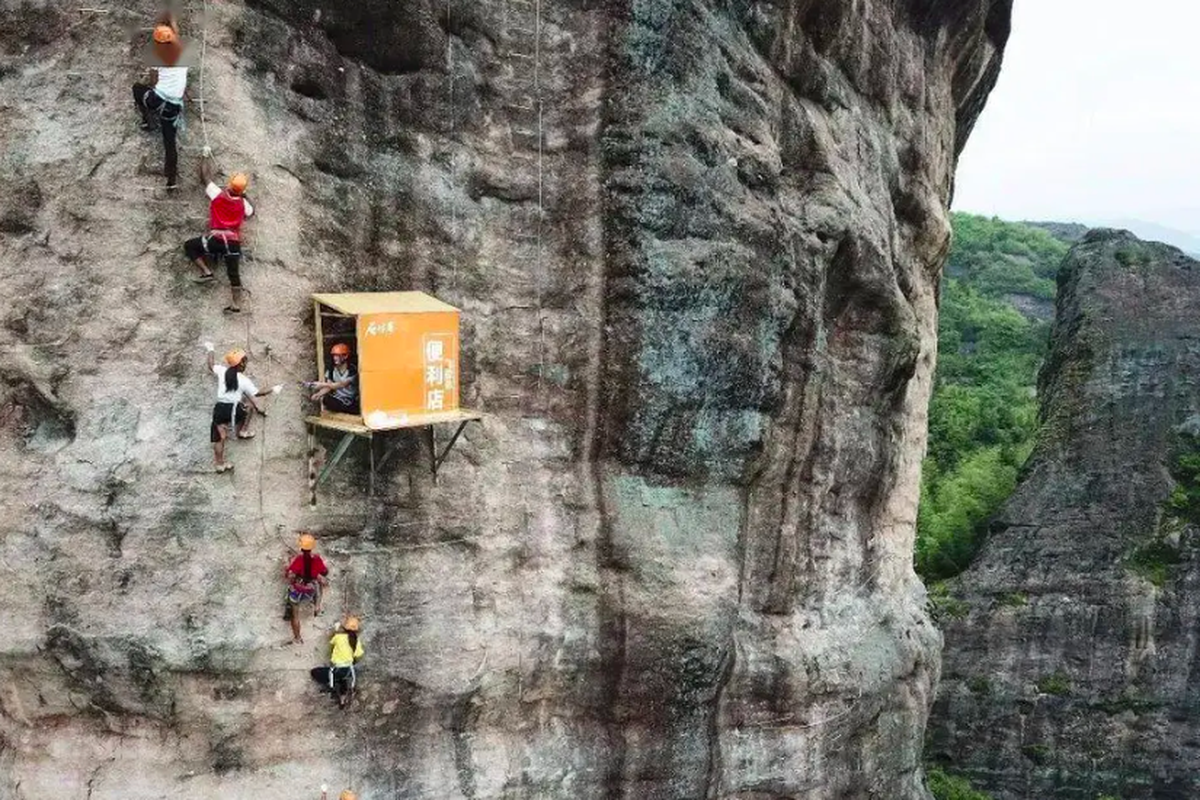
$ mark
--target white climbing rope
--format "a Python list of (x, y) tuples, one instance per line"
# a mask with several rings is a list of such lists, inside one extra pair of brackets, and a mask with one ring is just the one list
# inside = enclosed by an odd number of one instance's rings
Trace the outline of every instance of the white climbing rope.
[(199, 111), (203, 144), (203, 153), (207, 155), (211, 154), (207, 127), (206, 116), (207, 95), (205, 89), (207, 38), (207, 32), (209, 8), (208, 0), (203, 0), (202, 8), (201, 47), (199, 73), (199, 90), (200, 94)]
[(545, 382), (545, 322), (543, 306), (543, 259), (544, 207), (544, 128), (540, 62), (540, 49), (542, 20), (541, 13), (541, 0), (535, 0), (534, 13), (534, 86), (537, 117), (537, 197), (538, 207), (536, 241), (536, 261), (539, 350), (539, 396), (544, 409), (547, 405)]
[[(450, 149), (450, 182), (452, 187), (458, 185), (457, 178), (456, 160), (454, 155), (455, 133), (455, 105), (454, 82), (453, 37), (450, 32), (453, 28), (451, 21), (451, 0), (446, 0), (445, 8), (446, 24), (446, 54), (448, 81), (448, 100), (447, 104), (448, 134)], [(451, 210), (451, 248), (452, 268), (451, 291), (457, 301), (458, 277), (458, 244), (453, 240), (458, 230), (457, 204), (452, 192), (450, 196)]]

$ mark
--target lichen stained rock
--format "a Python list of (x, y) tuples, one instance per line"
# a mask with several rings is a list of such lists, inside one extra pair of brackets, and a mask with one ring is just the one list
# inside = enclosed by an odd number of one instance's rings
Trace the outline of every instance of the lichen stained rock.
[(948, 761), (999, 800), (1111, 796), (1135, 800), (1197, 797), (1195, 646), (1200, 560), (1200, 411), (1196, 403), (1200, 363), (1195, 306), (1200, 294), (1200, 264), (1171, 246), (1140, 241), (1125, 231), (1094, 230), (1072, 249), (1060, 270), (1057, 306), (1049, 354), (1039, 380), (1042, 420), (1035, 447), (1014, 494), (990, 525), (988, 543), (952, 591), (954, 613), (947, 616), (944, 672), (930, 732), (930, 757)]
[[(204, 126), (193, 103), (182, 168), (191, 172), (206, 130), (223, 169), (249, 170), (259, 214), (247, 228), (249, 313), (231, 321), (213, 291), (189, 283), (179, 244), (203, 225), (206, 201), (194, 184), (170, 198), (160, 190), (160, 143), (136, 130), (128, 93), (150, 3), (109, 4), (98, 14), (58, 0), (18, 1), (0, 6), (0, 290), (9, 299), (0, 328), (5, 399), (0, 511), (6, 637), (0, 650), (0, 797), (302, 796), (325, 779), (373, 798), (923, 798), (921, 745), (940, 646), (910, 560), (935, 344), (937, 282), (949, 241), (948, 207), (957, 155), (996, 77), (1008, 29), (1010, 0), (583, 1), (417, 0), (209, 2), (204, 53)], [(433, 484), (420, 438), (408, 438), (368, 498), (365, 453), (353, 448), (313, 511), (306, 508), (304, 403), (290, 387), (313, 371), (310, 292), (421, 288), (463, 309), (463, 402), (488, 416), (464, 435)], [(212, 391), (199, 342), (247, 347), (259, 382), (289, 381), (253, 441), (233, 446), (234, 476), (210, 475), (206, 420)], [(307, 646), (282, 648), (280, 566), (297, 529), (314, 530), (333, 569), (329, 616), (306, 624)], [(356, 709), (343, 715), (317, 700), (306, 671), (323, 657), (322, 629), (342, 610), (362, 615), (367, 652)], [(203, 4), (190, 2), (180, 18), (198, 56)]]

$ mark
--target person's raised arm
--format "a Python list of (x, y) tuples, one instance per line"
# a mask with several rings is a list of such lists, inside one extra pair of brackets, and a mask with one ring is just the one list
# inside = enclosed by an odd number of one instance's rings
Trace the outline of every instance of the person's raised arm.
[(206, 351), (206, 357), (207, 371), (212, 374), (215, 364), (215, 356), (214, 354), (215, 348), (212, 342), (206, 342), (203, 345)]

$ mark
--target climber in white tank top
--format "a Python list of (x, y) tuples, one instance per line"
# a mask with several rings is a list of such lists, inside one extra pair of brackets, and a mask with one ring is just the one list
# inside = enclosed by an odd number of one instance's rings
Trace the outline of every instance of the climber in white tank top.
[(156, 121), (161, 127), (164, 146), (167, 189), (172, 190), (178, 186), (178, 158), (177, 137), (184, 124), (183, 104), (187, 86), (188, 68), (179, 64), (183, 51), (173, 16), (166, 15), (154, 29), (151, 57), (151, 70), (147, 82), (133, 84), (134, 101), (142, 119), (141, 128), (148, 131), (153, 129)]

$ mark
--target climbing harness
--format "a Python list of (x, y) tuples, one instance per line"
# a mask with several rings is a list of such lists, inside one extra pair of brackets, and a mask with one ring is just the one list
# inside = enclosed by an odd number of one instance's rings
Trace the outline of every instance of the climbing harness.
[(348, 676), (349, 683), (349, 687), (352, 691), (356, 686), (356, 672), (354, 664), (332, 664), (329, 670), (329, 688), (335, 691), (335, 681), (340, 684), (346, 680), (344, 676)]
[(296, 604), (307, 602), (315, 602), (319, 591), (319, 586), (316, 580), (309, 582), (297, 581), (292, 583), (289, 587), (288, 594), (288, 598), (291, 603)]
[[(143, 94), (141, 104), (144, 109), (155, 116), (162, 125), (168, 123), (174, 126), (177, 134), (182, 134), (186, 128), (186, 122), (183, 98), (176, 98), (165, 94), (152, 87)], [(161, 102), (156, 106), (152, 106), (149, 101), (151, 95), (157, 97)], [(174, 113), (169, 116), (166, 112), (173, 107)]]
[[(243, 255), (240, 245), (240, 239), (228, 237), (224, 231), (216, 231), (200, 237), (203, 251), (206, 256), (225, 256), (240, 257)], [(225, 251), (221, 253), (213, 253), (209, 248), (209, 241), (216, 239), (223, 243), (225, 247)]]

